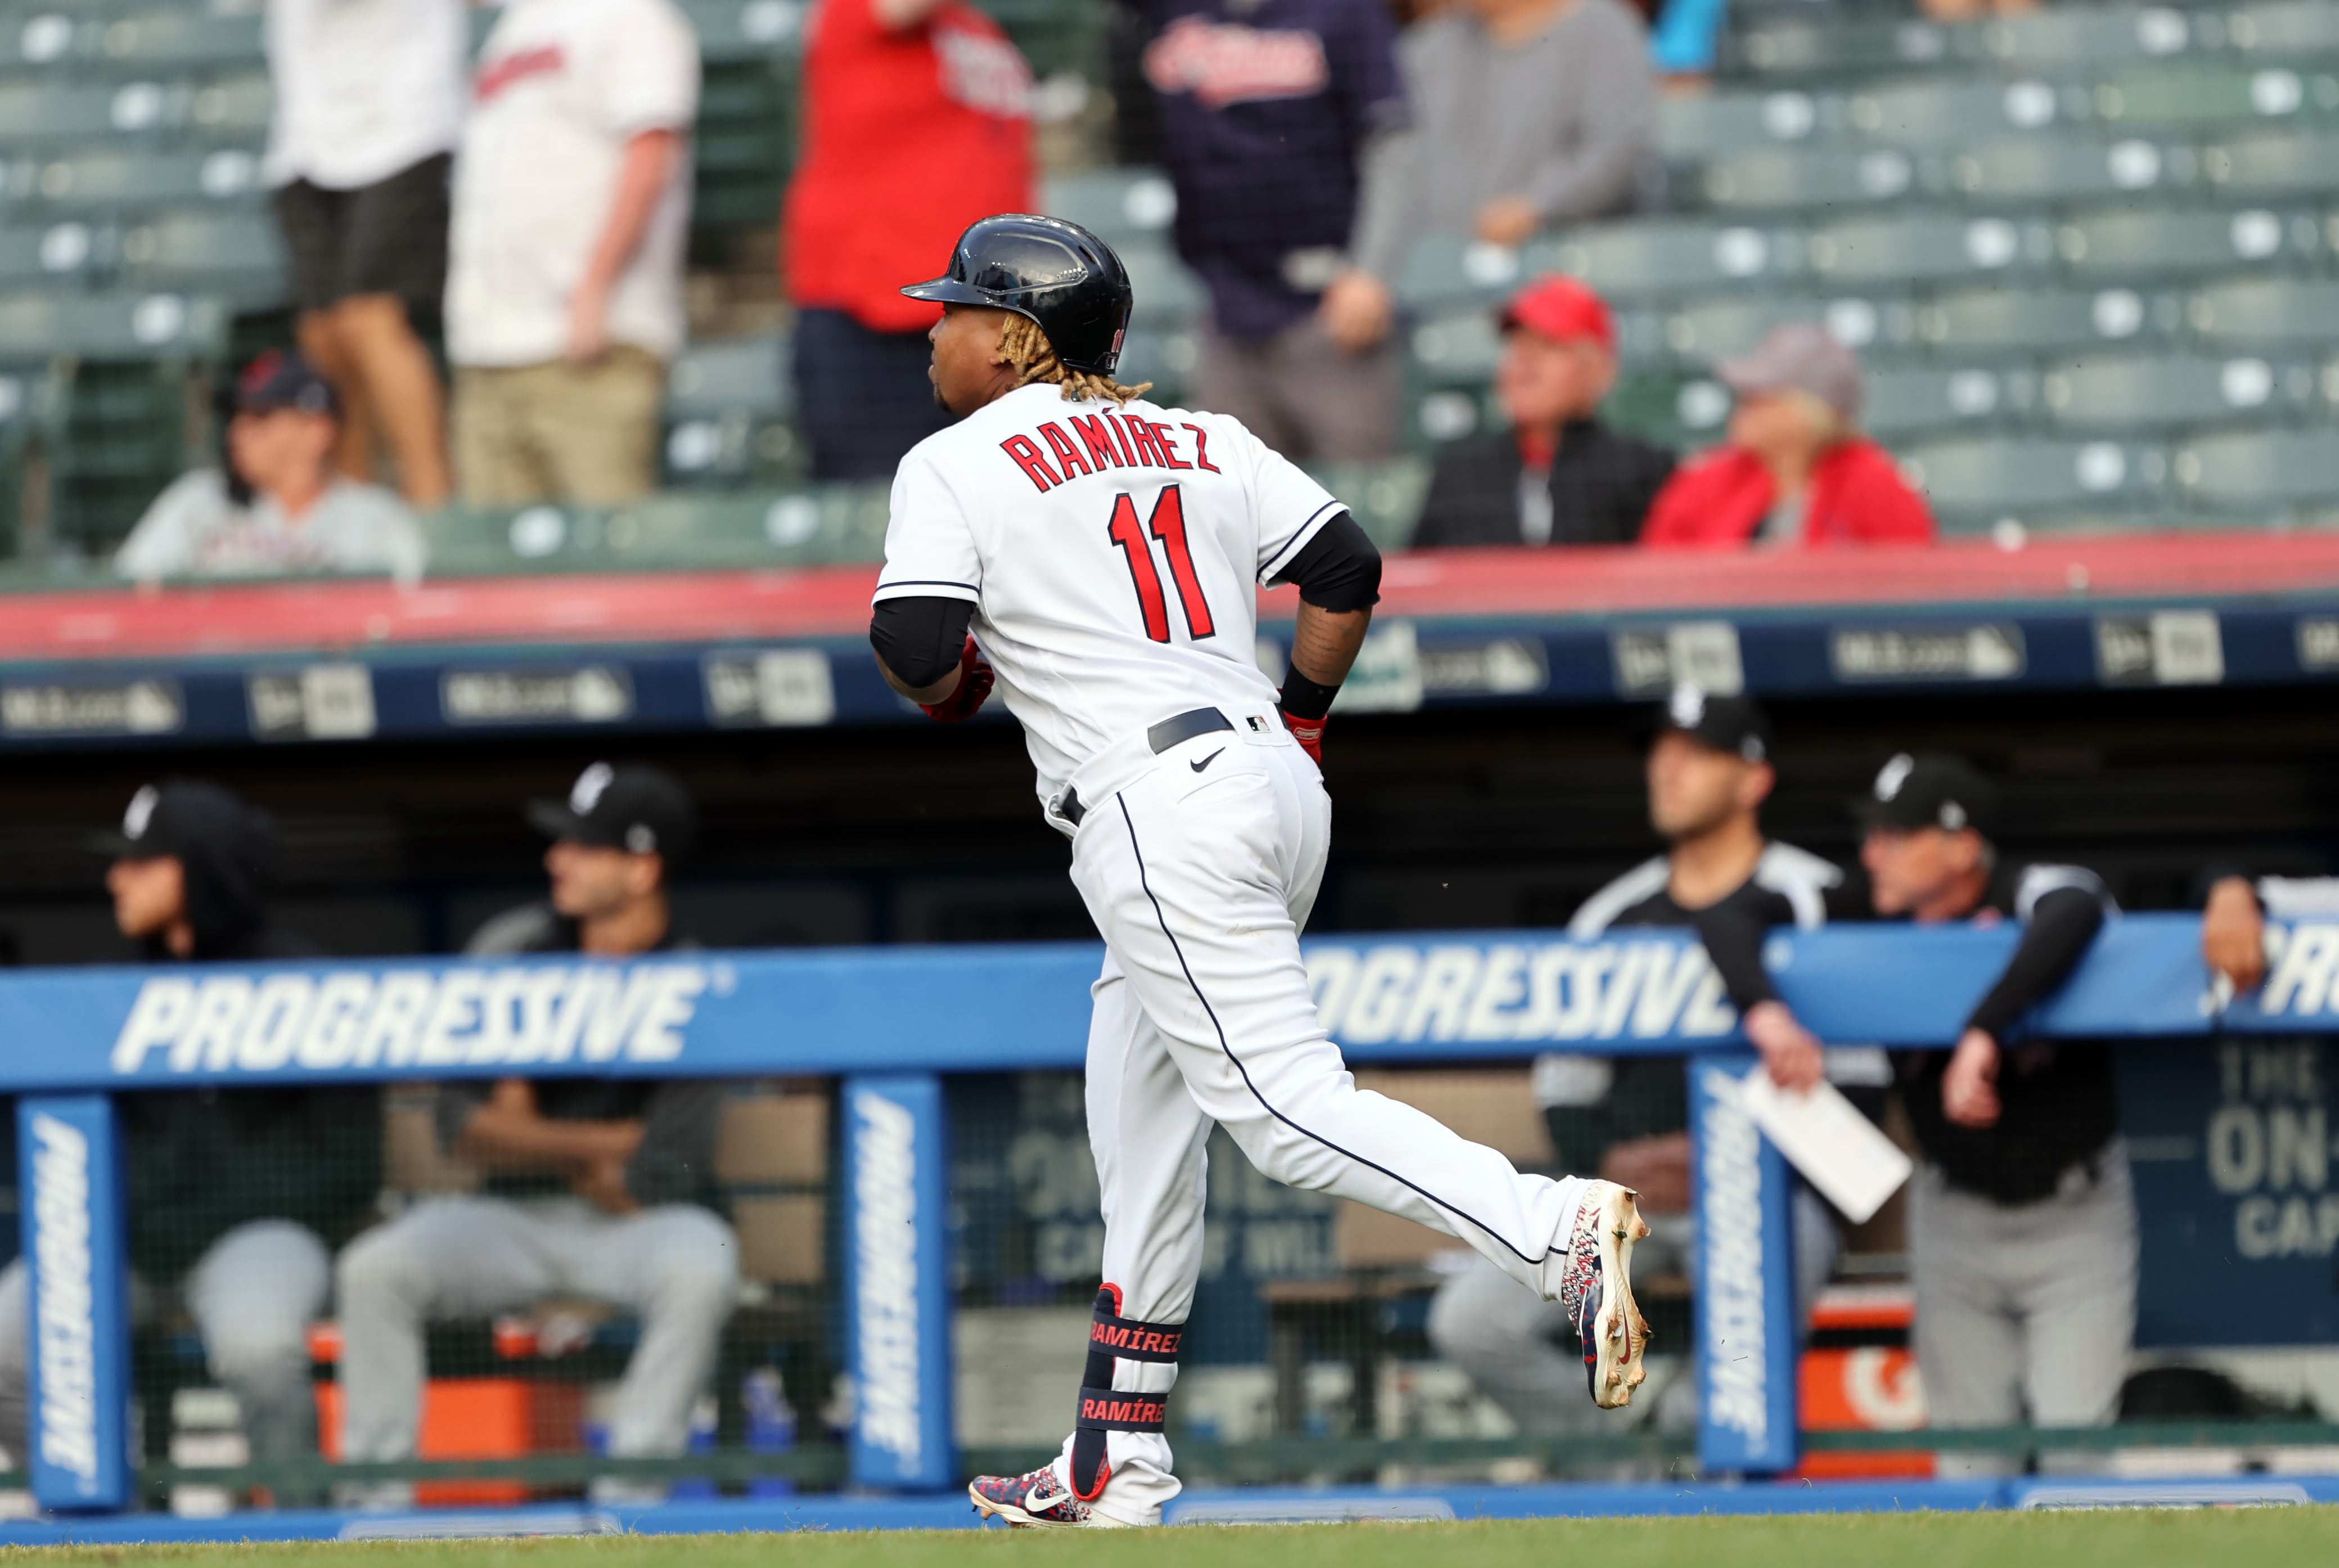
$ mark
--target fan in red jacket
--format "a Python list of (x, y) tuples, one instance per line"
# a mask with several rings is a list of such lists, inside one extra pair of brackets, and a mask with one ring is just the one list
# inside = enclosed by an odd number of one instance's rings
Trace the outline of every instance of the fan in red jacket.
[(1726, 442), (1678, 469), (1651, 506), (1641, 542), (1660, 547), (1759, 544), (1814, 548), (1850, 544), (1932, 542), (1937, 528), (1925, 502), (1903, 479), (1889, 452), (1856, 431), (1862, 382), (1857, 359), (1818, 324), (1794, 323), (1775, 328), (1751, 355), (1715, 367), (1737, 398)]

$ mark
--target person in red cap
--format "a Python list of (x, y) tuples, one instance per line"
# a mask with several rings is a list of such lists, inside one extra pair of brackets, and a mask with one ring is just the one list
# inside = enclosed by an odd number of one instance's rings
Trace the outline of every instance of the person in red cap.
[(1651, 510), (1643, 543), (1658, 546), (1765, 545), (1813, 548), (1867, 543), (1930, 543), (1936, 526), (1923, 498), (1904, 480), (1890, 453), (1857, 430), (1862, 377), (1856, 357), (1817, 323), (1788, 323), (1774, 329), (1751, 354), (1717, 364), (1715, 372), (1737, 397), (1725, 444), (1696, 458), (1673, 477)]
[(1675, 467), (1673, 452), (1609, 430), (1595, 415), (1616, 374), (1614, 323), (1597, 293), (1572, 278), (1550, 274), (1528, 284), (1507, 303), (1498, 317), (1505, 344), (1495, 376), (1495, 391), (1510, 419), (1510, 429), (1452, 445), (1440, 454), (1411, 546), (1416, 548), (1530, 544), (1629, 544), (1640, 537), (1643, 516)]

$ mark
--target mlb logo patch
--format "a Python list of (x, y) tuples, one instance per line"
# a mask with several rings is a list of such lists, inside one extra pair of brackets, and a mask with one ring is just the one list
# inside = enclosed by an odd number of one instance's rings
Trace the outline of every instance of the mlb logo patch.
[(1263, 735), (1268, 733), (1268, 722), (1258, 715), (1246, 715), (1246, 722), (1251, 733), (1257, 735)]

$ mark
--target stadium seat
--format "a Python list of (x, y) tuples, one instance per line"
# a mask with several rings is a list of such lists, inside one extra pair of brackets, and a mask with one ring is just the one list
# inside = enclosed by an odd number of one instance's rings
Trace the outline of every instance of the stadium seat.
[(0, 69), (21, 69), (42, 72), (64, 70), (84, 59), (94, 48), (94, 28), (55, 7), (44, 6), (34, 14), (0, 19)]
[(1151, 243), (1127, 243), (1117, 247), (1128, 270), (1136, 298), (1131, 320), (1156, 328), (1176, 327), (1196, 320), (1206, 310), (1206, 297), (1200, 281), (1186, 268), (1164, 241)]
[(1553, 270), (1574, 275), (1613, 300), (1643, 299), (1789, 279), (1801, 270), (1801, 248), (1791, 233), (1693, 220), (1648, 220), (1578, 228), (1558, 241), (1539, 242), (1528, 248), (1521, 269), (1527, 275)]
[(1798, 19), (1760, 23), (1741, 33), (1726, 54), (1728, 60), (1748, 71), (1767, 77), (1843, 75), (1862, 71), (1925, 68), (1974, 54), (1968, 33), (1914, 19), (1852, 18), (1835, 16), (1821, 20)]
[(1965, 290), (1939, 296), (1916, 308), (1917, 334), (1929, 344), (1953, 350), (1992, 353), (2055, 352), (2101, 344), (2157, 340), (2176, 327), (2180, 306), (2176, 300), (2122, 288), (2090, 291), (2048, 288), (2032, 290), (1988, 288)]
[(2276, 132), (2226, 140), (2202, 151), (2203, 173), (2210, 186), (2224, 195), (2244, 199), (2275, 199), (2329, 192), (2334, 183), (2334, 169), (2339, 169), (2339, 133), (2308, 134)]
[(0, 362), (69, 353), (97, 360), (134, 361), (215, 355), (224, 344), (225, 313), (215, 301), (169, 294), (103, 293), (87, 295), (25, 291), (0, 295)]
[(1836, 337), (1869, 358), (1909, 345), (1915, 334), (1915, 313), (1905, 301), (1893, 298), (1774, 296), (1752, 295), (1696, 301), (1669, 314), (1663, 321), (1663, 348), (1668, 354), (1698, 361), (1747, 351), (1775, 326), (1791, 321), (1823, 321)]
[(1482, 243), (1457, 232), (1429, 232), (1416, 241), (1398, 281), (1397, 295), (1404, 302), (1419, 307), (1434, 307), (1463, 301), (1485, 301), (1515, 287), (1527, 276), (1525, 258), (1518, 248)]
[(19, 202), (36, 202), (54, 208), (128, 210), (225, 203), (259, 205), (266, 199), (257, 156), (242, 148), (142, 153), (110, 144), (14, 172), (9, 175)]
[(2000, 218), (1914, 212), (1847, 221), (1813, 232), (1808, 252), (1812, 271), (1829, 281), (1873, 285), (1896, 281), (1916, 283), (1958, 281), (1981, 275), (2008, 276), (2034, 271), (2052, 258), (2052, 236), (2044, 225)]
[(709, 65), (744, 60), (762, 59), (776, 54), (795, 54), (800, 50), (806, 7), (796, 0), (684, 0), (683, 8), (697, 35), (703, 61)]
[(1052, 176), (1045, 182), (1043, 199), (1046, 212), (1082, 224), (1117, 246), (1127, 240), (1149, 238), (1165, 233), (1177, 214), (1177, 196), (1166, 173), (1151, 168), (1124, 168)]
[(1794, 91), (1720, 93), (1665, 98), (1661, 107), (1658, 146), (1667, 158), (1698, 160), (1740, 153), (1766, 143), (1801, 144), (1839, 126), (1844, 114), (1841, 104), (1829, 97)]
[(1762, 147), (1712, 162), (1703, 169), (1699, 184), (1707, 202), (1718, 209), (1756, 212), (1886, 202), (1913, 193), (1918, 184), (1915, 161), (1899, 149), (1831, 147), (1796, 149)]
[(2040, 379), (2039, 407), (2058, 424), (2070, 428), (2117, 432), (2141, 432), (2179, 427), (2285, 419), (2309, 406), (2317, 393), (2314, 367), (2247, 357), (2222, 358), (2194, 355), (2156, 356), (2119, 354), (2092, 356), (2055, 365)]
[(1359, 526), (1385, 551), (1401, 548), (1410, 537), (1430, 479), (1430, 464), (1421, 458), (1408, 458), (1380, 464), (1316, 464), (1308, 468), (1312, 477), (1347, 507)]
[(0, 288), (80, 281), (103, 262), (113, 245), (109, 232), (82, 222), (69, 221), (52, 224), (15, 226), (0, 229)]
[(2326, 0), (2270, 0), (2266, 3), (2245, 5), (2226, 15), (2226, 35), (2233, 46), (2259, 56), (2339, 53), (2339, 8)]
[(174, 9), (158, 9), (103, 23), (96, 27), (96, 47), (90, 57), (113, 65), (143, 70), (207, 67), (258, 62), (262, 59), (262, 18), (257, 12), (213, 14), (193, 5)]
[(212, 214), (174, 213), (124, 230), (120, 240), (121, 281), (143, 289), (192, 291), (223, 297), (240, 308), (253, 309), (281, 303), (287, 284), (287, 264), (279, 227), (271, 218), (257, 213)]
[(2003, 424), (2028, 409), (2036, 393), (2035, 380), (2028, 371), (1980, 367), (1947, 367), (1926, 365), (1874, 369), (1866, 375), (1860, 424), (1867, 432), (1890, 442)]
[(1125, 343), (1117, 378), (1127, 384), (1153, 383), (1148, 396), (1156, 402), (1169, 403), (1185, 398), (1199, 358), (1199, 343), (1191, 330), (1130, 330)]
[(2167, 472), (2167, 460), (2158, 449), (2109, 440), (2083, 441), (2033, 439), (1981, 439), (1944, 441), (1913, 447), (1902, 454), (1904, 465), (1944, 525), (1955, 520), (1991, 522), (2004, 516), (2025, 521), (2064, 514), (2129, 510), (2150, 502)]
[(257, 145), (267, 134), (273, 104), (272, 88), (265, 73), (245, 73), (212, 81), (192, 90), (188, 123), (197, 134), (209, 139), (246, 142)]
[(113, 84), (55, 84), (37, 80), (0, 83), (0, 150), (56, 148), (89, 141), (159, 134), (176, 129), (188, 113), (191, 93), (148, 81)]
[(2188, 442), (2177, 449), (2171, 465), (2177, 483), (2197, 506), (2262, 518), (2272, 510), (2304, 508), (2328, 514), (2339, 501), (2339, 445), (2326, 432), (2265, 431), (2220, 435)]
[(2184, 12), (2160, 4), (2111, 7), (2057, 6), (2001, 17), (1983, 28), (1984, 46), (1997, 59), (2028, 67), (2065, 67), (2137, 58), (2164, 58), (2186, 53), (2196, 45), (2196, 23)]
[(2311, 213), (2248, 208), (2237, 211), (2194, 209), (2155, 210), (2125, 205), (2077, 214), (2057, 227), (2056, 244), (2066, 272), (2080, 281), (2129, 281), (2196, 276), (2320, 257), (2324, 248), (2320, 222)]
[(2193, 298), (2186, 314), (2190, 325), (2206, 340), (2221, 345), (2283, 352), (2292, 345), (2339, 343), (2339, 282), (2277, 278), (2235, 280), (2212, 285)]
[(1960, 149), (1989, 136), (2038, 132), (2065, 120), (2084, 100), (2072, 103), (2048, 83), (2027, 79), (2001, 82), (1986, 78), (1970, 81), (1918, 78), (1878, 86), (1854, 94), (1847, 100), (1846, 117), (1851, 128), (1866, 136), (1905, 147), (1945, 150)]
[(1416, 374), (1431, 384), (1445, 386), (1484, 386), (1491, 380), (1502, 348), (1492, 311), (1481, 308), (1444, 312), (1421, 323), (1413, 331), (1410, 341), (1412, 363)]
[(1957, 155), (1949, 164), (1949, 181), (1956, 190), (1969, 198), (2006, 202), (2069, 202), (2179, 189), (2192, 182), (2197, 161), (2189, 146), (2169, 146), (2137, 136), (2108, 141), (2092, 134), (2032, 138), (1996, 143)]
[(798, 455), (798, 439), (786, 422), (795, 409), (795, 389), (785, 337), (770, 337), (691, 345), (676, 362), (669, 375), (666, 408), (666, 468), (669, 481), (683, 486), (767, 484), (790, 473)]
[(1621, 376), (1602, 407), (1602, 417), (1614, 428), (1683, 453), (1717, 441), (1732, 409), (1731, 394), (1702, 367), (1693, 370), (1671, 370), (1628, 371)]
[(2281, 66), (2252, 67), (2243, 64), (2190, 68), (2147, 67), (2115, 74), (2094, 89), (2092, 104), (2096, 116), (2111, 126), (2141, 130), (2175, 129), (2288, 120), (2328, 112), (2331, 78)]

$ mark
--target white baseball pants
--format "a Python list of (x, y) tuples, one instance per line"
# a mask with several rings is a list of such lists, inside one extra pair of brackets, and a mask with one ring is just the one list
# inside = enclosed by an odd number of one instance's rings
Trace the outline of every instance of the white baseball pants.
[[(1225, 711), (1238, 728), (1197, 736), (1155, 757), (1118, 746), (1085, 767), (1072, 784), (1087, 811), (1074, 835), (1072, 876), (1109, 948), (1094, 996), (1087, 1063), (1087, 1112), (1106, 1228), (1102, 1277), (1120, 1289), (1122, 1317), (1177, 1325), (1189, 1317), (1202, 1257), (1207, 1135), (1219, 1123), (1262, 1174), (1297, 1187), (1352, 1198), (1459, 1238), (1539, 1296), (1555, 1296), (1584, 1183), (1521, 1174), (1499, 1152), (1468, 1142), (1419, 1109), (1357, 1088), (1318, 1020), (1297, 940), (1319, 887), (1328, 847), (1331, 806), (1319, 773), (1269, 709)], [(1116, 1430), (1107, 1438), (1110, 1477), (1097, 1505), (1117, 1520), (1150, 1524), (1179, 1490), (1165, 1436)], [(1114, 1388), (1163, 1394), (1175, 1383), (1176, 1366), (1116, 1359)], [(1069, 1440), (1058, 1473), (1069, 1478)]]

